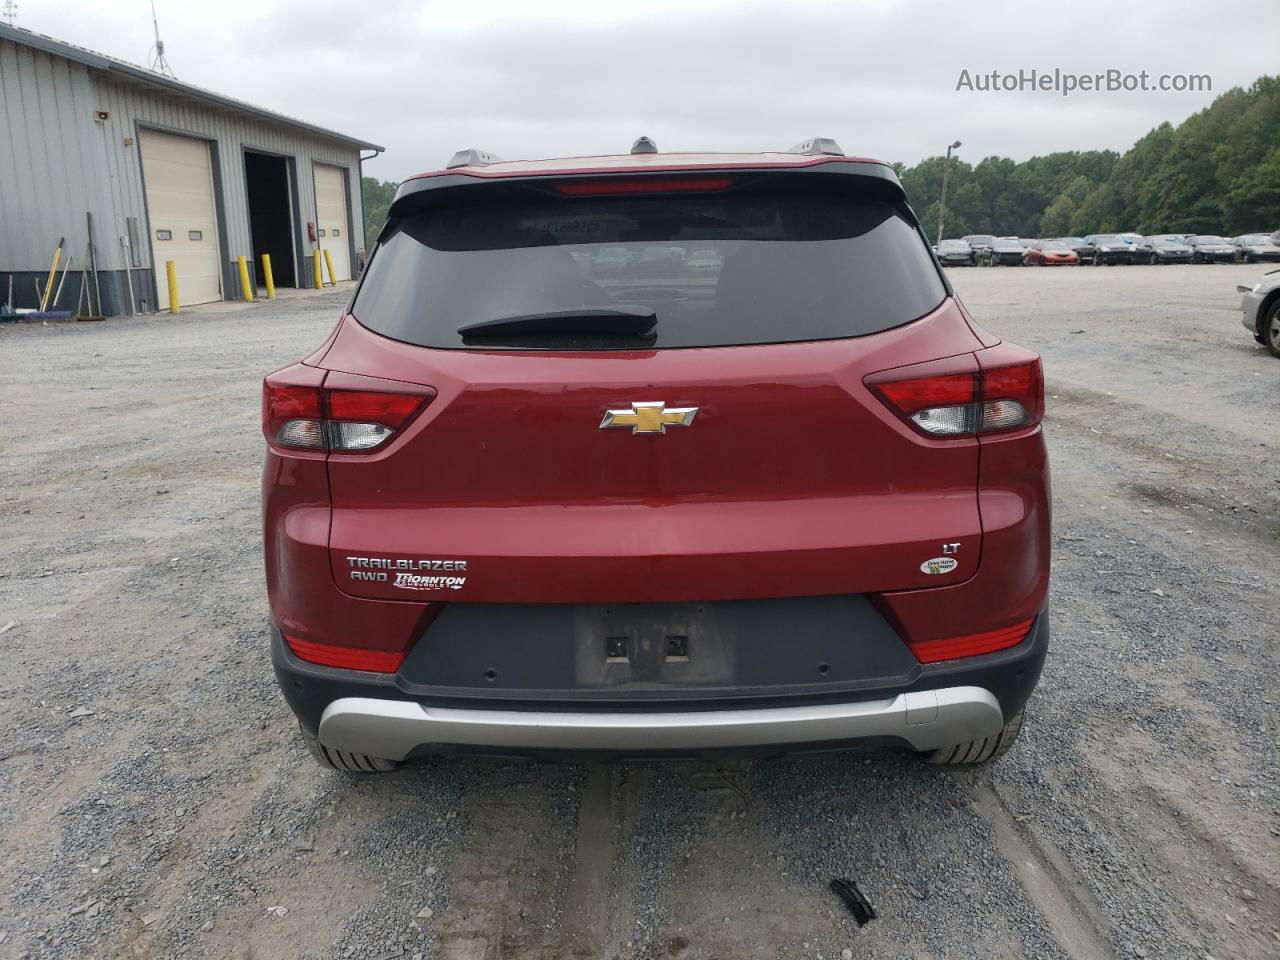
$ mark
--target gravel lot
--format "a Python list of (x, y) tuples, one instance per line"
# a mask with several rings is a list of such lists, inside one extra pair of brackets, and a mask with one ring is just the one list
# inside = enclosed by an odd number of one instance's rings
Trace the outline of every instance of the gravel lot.
[[(1047, 428), (1055, 470), (1054, 646), (1020, 746), (987, 770), (944, 773), (898, 755), (845, 755), (717, 765), (540, 766), (471, 761), (436, 762), (393, 776), (354, 780), (318, 769), (304, 752), (269, 669), (258, 525), (259, 377), (316, 345), (332, 326), (346, 293), (189, 311), (180, 318), (0, 328), (0, 390), (7, 427), (0, 467), (0, 623), (6, 668), (0, 676), (0, 958), (212, 957), (253, 958), (840, 958), (1256, 958), (1280, 956), (1280, 786), (1277, 782), (1277, 639), (1280, 635), (1280, 365), (1241, 329), (1234, 286), (1262, 273), (1256, 266), (956, 270), (951, 276), (969, 307), (988, 328), (1043, 352), (1049, 387)], [(855, 877), (881, 915), (860, 931), (825, 886), (832, 875)]]

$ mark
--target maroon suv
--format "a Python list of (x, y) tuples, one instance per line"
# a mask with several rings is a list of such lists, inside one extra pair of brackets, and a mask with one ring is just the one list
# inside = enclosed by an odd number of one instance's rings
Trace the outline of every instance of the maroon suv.
[(740, 748), (769, 752), (869, 744), (906, 746), (941, 764), (988, 761), (1013, 743), (1047, 651), (1050, 510), (1040, 358), (977, 327), (948, 285), (891, 168), (816, 139), (783, 154), (661, 154), (643, 137), (629, 155), (506, 163), (474, 150), (401, 185), (353, 302), (324, 346), (264, 381), (264, 524), (275, 672), (315, 757), (324, 764), (349, 771), (385, 770), (425, 753), (692, 754)]

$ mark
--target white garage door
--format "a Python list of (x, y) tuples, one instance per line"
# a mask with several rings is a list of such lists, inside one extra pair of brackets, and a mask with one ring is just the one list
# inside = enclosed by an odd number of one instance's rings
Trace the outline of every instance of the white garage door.
[[(337, 280), (351, 280), (345, 177), (345, 171), (337, 167), (318, 163), (314, 165), (318, 239), (322, 250), (328, 251)], [(326, 282), (328, 277), (326, 268)]]
[(150, 240), (161, 304), (167, 304), (166, 261), (175, 260), (181, 305), (197, 304), (221, 299), (221, 277), (210, 148), (207, 141), (144, 129), (140, 136), (146, 197), (151, 230)]

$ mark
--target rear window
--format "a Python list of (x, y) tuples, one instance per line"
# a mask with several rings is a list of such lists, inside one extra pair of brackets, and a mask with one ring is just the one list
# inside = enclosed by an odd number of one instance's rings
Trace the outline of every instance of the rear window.
[[(387, 337), (429, 347), (581, 349), (691, 347), (817, 340), (862, 336), (905, 324), (933, 310), (947, 294), (928, 247), (903, 211), (883, 201), (845, 194), (773, 189), (746, 193), (558, 198), (532, 192), (506, 195), (501, 203), (453, 203), (390, 223), (365, 273), (351, 311), (362, 324)], [(624, 335), (595, 337), (542, 332), (538, 336), (463, 338), (458, 328), (477, 323), (579, 308), (624, 309), (650, 308), (656, 316), (655, 330), (642, 344)]]

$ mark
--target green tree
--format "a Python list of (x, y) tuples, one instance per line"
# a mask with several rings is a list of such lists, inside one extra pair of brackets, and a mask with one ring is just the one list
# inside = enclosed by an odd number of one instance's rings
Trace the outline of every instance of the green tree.
[(1076, 201), (1067, 193), (1063, 193), (1046, 209), (1041, 219), (1038, 235), (1050, 238), (1067, 235), (1077, 206)]
[(1232, 226), (1229, 232), (1234, 234), (1275, 229), (1280, 223), (1280, 147), (1277, 147), (1264, 161), (1230, 183), (1224, 202), (1226, 222)]
[(388, 210), (399, 184), (389, 181), (384, 181), (368, 176), (362, 178), (364, 218), (364, 233), (366, 249), (370, 251), (386, 219)]

